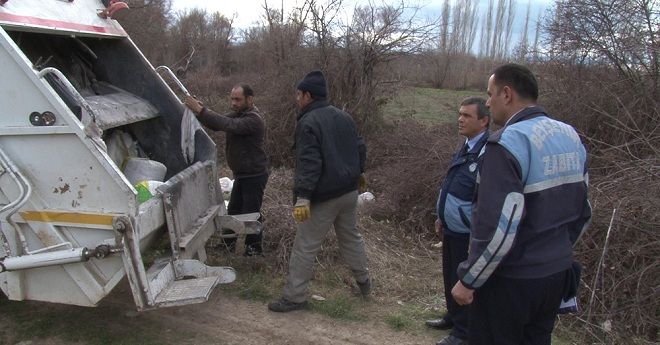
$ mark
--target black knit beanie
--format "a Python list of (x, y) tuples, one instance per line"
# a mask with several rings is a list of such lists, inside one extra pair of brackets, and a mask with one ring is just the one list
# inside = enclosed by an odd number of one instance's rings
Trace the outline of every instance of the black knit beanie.
[(328, 96), (327, 95), (326, 81), (323, 74), (320, 70), (316, 70), (307, 74), (297, 85), (297, 89), (302, 91), (306, 91), (313, 95), (324, 97)]

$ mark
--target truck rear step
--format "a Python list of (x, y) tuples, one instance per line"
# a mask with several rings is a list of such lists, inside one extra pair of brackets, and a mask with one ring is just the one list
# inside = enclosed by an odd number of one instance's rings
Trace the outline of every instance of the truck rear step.
[(154, 264), (147, 273), (150, 289), (155, 296), (153, 308), (175, 306), (204, 302), (207, 301), (214, 288), (219, 284), (224, 283), (229, 283), (235, 280), (236, 275), (233, 269), (229, 267), (213, 267), (205, 265), (197, 260), (178, 260), (176, 261), (164, 260)]
[(173, 256), (156, 261), (146, 273), (138, 261), (139, 255), (133, 251), (135, 244), (129, 236), (125, 237), (127, 250), (132, 251), (126, 258), (130, 261), (126, 263), (129, 280), (139, 309), (151, 309), (161, 307), (200, 303), (206, 301), (217, 284), (234, 282), (236, 276), (234, 270), (228, 267), (214, 267), (203, 264), (206, 259), (205, 243), (218, 228), (218, 214), (224, 214), (223, 205), (217, 203), (219, 194), (216, 181), (213, 161), (207, 161), (203, 163), (197, 162), (172, 178), (157, 189), (162, 194), (162, 198), (167, 226)]

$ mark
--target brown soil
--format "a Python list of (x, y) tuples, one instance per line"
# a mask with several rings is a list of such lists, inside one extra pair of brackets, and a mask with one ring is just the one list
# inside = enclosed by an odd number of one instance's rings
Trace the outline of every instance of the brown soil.
[(164, 326), (186, 327), (196, 333), (201, 334), (211, 343), (224, 344), (397, 344), (433, 344), (433, 339), (427, 336), (415, 336), (391, 330), (385, 325), (367, 321), (349, 321), (337, 320), (305, 311), (299, 311), (283, 314), (269, 312), (264, 304), (249, 302), (233, 297), (226, 297), (218, 294), (207, 304), (149, 313), (145, 318), (153, 322), (159, 322)]
[[(141, 343), (140, 338), (150, 343), (169, 344), (368, 344), (431, 344), (436, 340), (431, 332), (414, 335), (393, 330), (383, 322), (337, 320), (309, 311), (296, 311), (284, 314), (269, 312), (265, 303), (247, 301), (226, 294), (218, 289), (207, 303), (136, 313), (128, 286), (125, 282), (120, 286), (97, 308), (89, 308), (34, 302), (15, 302), (1, 301), (3, 305), (9, 305), (11, 312), (23, 314), (19, 319), (0, 312), (0, 344), (14, 344), (29, 345), (44, 344), (48, 345), (102, 343)], [(106, 339), (98, 339), (98, 331), (89, 339), (73, 339), (65, 334), (66, 330), (53, 327), (47, 333), (26, 338), (24, 334), (15, 334), (23, 329), (19, 325), (27, 315), (30, 319), (55, 318), (59, 316), (76, 321), (80, 327), (97, 327), (103, 323), (103, 331), (113, 335)], [(126, 342), (118, 339), (117, 334), (131, 335)], [(52, 320), (56, 324), (62, 321)]]

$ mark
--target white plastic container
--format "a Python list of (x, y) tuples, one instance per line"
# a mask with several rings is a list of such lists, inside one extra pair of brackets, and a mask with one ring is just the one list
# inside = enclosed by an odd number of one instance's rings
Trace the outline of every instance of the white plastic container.
[(128, 159), (123, 172), (126, 177), (133, 186), (140, 182), (145, 181), (164, 181), (167, 170), (166, 166), (157, 161), (151, 160), (144, 158), (137, 158), (133, 157)]

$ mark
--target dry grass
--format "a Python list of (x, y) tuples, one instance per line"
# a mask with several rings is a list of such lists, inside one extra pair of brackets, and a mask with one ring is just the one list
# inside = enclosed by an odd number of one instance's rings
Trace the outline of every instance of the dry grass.
[[(328, 299), (326, 303), (315, 303), (314, 310), (320, 313), (339, 312), (332, 308), (355, 304), (355, 309), (350, 309), (331, 317), (377, 320), (387, 322), (387, 318), (397, 316), (406, 320), (406, 331), (425, 332), (422, 322), (425, 318), (436, 317), (439, 309), (445, 309), (442, 301), (441, 268), (439, 261), (440, 250), (429, 246), (438, 239), (412, 234), (404, 229), (401, 224), (387, 220), (374, 220), (371, 215), (374, 209), (374, 205), (368, 208), (359, 208), (358, 227), (364, 238), (371, 278), (374, 284), (373, 299), (376, 303), (364, 303), (352, 296), (358, 291), (353, 276), (341, 257), (334, 231), (330, 231), (321, 251), (317, 256), (315, 277), (311, 284), (309, 293), (321, 295)], [(291, 215), (292, 203), (291, 185), (293, 176), (291, 169), (279, 168), (272, 170), (265, 193), (262, 209), (265, 233), (264, 238), (265, 258), (245, 258), (233, 255), (219, 255), (213, 250), (208, 251), (213, 265), (228, 265), (236, 268), (240, 274), (236, 286), (227, 288), (242, 290), (240, 297), (262, 301), (278, 297), (288, 271), (288, 262), (295, 235), (296, 225)]]
[[(432, 274), (431, 270), (439, 274), (440, 268), (436, 259), (439, 254), (428, 250), (431, 240), (427, 243), (420, 242), (420, 237), (408, 234), (395, 223), (386, 220), (376, 221), (369, 215), (370, 209), (359, 213), (358, 228), (364, 237), (371, 275), (378, 286), (375, 295), (395, 297), (402, 300), (413, 300), (436, 294), (439, 286), (438, 274)], [(288, 270), (288, 261), (295, 234), (296, 225), (291, 215), (292, 196), (291, 191), (292, 172), (288, 169), (274, 169), (271, 173), (262, 209), (265, 219), (265, 249), (273, 260), (273, 274), (284, 275)], [(326, 272), (332, 272), (338, 280), (354, 286), (352, 275), (344, 266), (336, 241), (334, 232), (330, 231), (322, 250), (317, 257), (318, 268), (317, 275)]]

